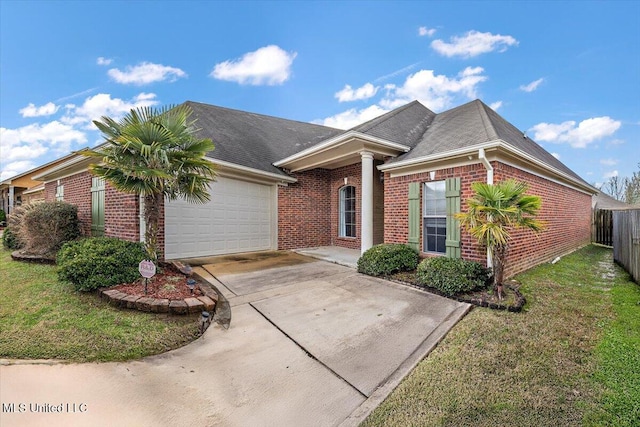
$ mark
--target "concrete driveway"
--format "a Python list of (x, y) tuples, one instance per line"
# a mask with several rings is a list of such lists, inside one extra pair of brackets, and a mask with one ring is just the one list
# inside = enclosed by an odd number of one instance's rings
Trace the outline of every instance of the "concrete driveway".
[[(178, 350), (134, 362), (95, 364), (3, 364), (0, 368), (0, 399), (3, 405), (0, 422), (3, 426), (22, 425), (62, 425), (179, 426), (186, 425), (223, 426), (314, 426), (357, 425), (441, 339), (468, 310), (469, 306), (385, 281), (358, 274), (351, 268), (301, 257), (297, 261), (266, 263), (278, 267), (253, 271), (245, 265), (204, 265), (197, 270), (224, 292), (232, 308), (231, 327), (226, 331), (215, 324), (198, 340)], [(63, 412), (42, 412), (47, 404)], [(21, 403), (26, 405), (24, 413), (19, 411)], [(16, 411), (7, 411), (12, 402)]]

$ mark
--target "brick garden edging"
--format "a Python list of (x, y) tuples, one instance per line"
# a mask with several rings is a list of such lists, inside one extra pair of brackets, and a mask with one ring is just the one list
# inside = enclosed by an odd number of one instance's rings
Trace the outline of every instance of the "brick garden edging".
[(204, 295), (196, 297), (191, 297), (175, 300), (153, 298), (145, 296), (127, 294), (118, 290), (106, 288), (98, 289), (98, 294), (110, 304), (119, 308), (134, 309), (145, 312), (177, 314), (180, 315), (199, 313), (206, 311), (213, 312), (218, 299), (216, 291), (208, 284), (198, 279), (198, 287)]

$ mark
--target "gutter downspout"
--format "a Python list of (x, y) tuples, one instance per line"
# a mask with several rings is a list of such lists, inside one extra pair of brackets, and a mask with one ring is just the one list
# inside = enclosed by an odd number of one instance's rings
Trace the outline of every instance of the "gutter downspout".
[[(486, 157), (484, 148), (480, 148), (478, 154), (479, 159), (487, 170), (487, 177), (486, 179), (488, 184), (492, 185), (494, 181), (493, 178), (494, 178), (493, 174), (494, 170), (492, 166)], [(487, 267), (492, 268), (493, 266), (491, 252), (487, 248)]]
[(485, 155), (485, 150), (482, 148), (480, 148), (478, 154), (479, 159), (483, 164), (487, 170), (487, 184), (493, 184), (493, 171), (494, 171), (492, 166), (488, 160)]

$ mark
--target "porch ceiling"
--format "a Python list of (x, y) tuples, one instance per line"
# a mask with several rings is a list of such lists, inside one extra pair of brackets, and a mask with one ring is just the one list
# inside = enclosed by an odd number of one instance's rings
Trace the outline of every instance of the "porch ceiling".
[(382, 160), (386, 157), (395, 157), (402, 153), (409, 151), (410, 148), (402, 145), (353, 133), (341, 138), (332, 140), (309, 149), (275, 163), (274, 165), (280, 167), (287, 169), (293, 172), (302, 171), (318, 168), (333, 169), (360, 162), (362, 152), (368, 152), (372, 153), (375, 159)]

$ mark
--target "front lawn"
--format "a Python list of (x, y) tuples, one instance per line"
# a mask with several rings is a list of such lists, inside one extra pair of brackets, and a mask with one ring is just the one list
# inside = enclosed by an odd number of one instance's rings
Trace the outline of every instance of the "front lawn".
[(640, 426), (640, 287), (631, 281), (625, 272), (613, 264), (611, 249), (589, 246), (563, 259), (555, 265), (542, 265), (518, 276), (527, 304), (521, 314), (475, 308), (455, 327), (439, 345), (364, 422), (365, 426), (611, 426)]
[(75, 362), (102, 361), (119, 361), (133, 359), (164, 352), (184, 345), (198, 336), (198, 318), (193, 316), (171, 316), (115, 309), (104, 302), (93, 293), (87, 294), (74, 291), (72, 285), (58, 281), (55, 266), (19, 262), (11, 260), (10, 251), (1, 249), (0, 257), (0, 358), (33, 359), (58, 359)]

